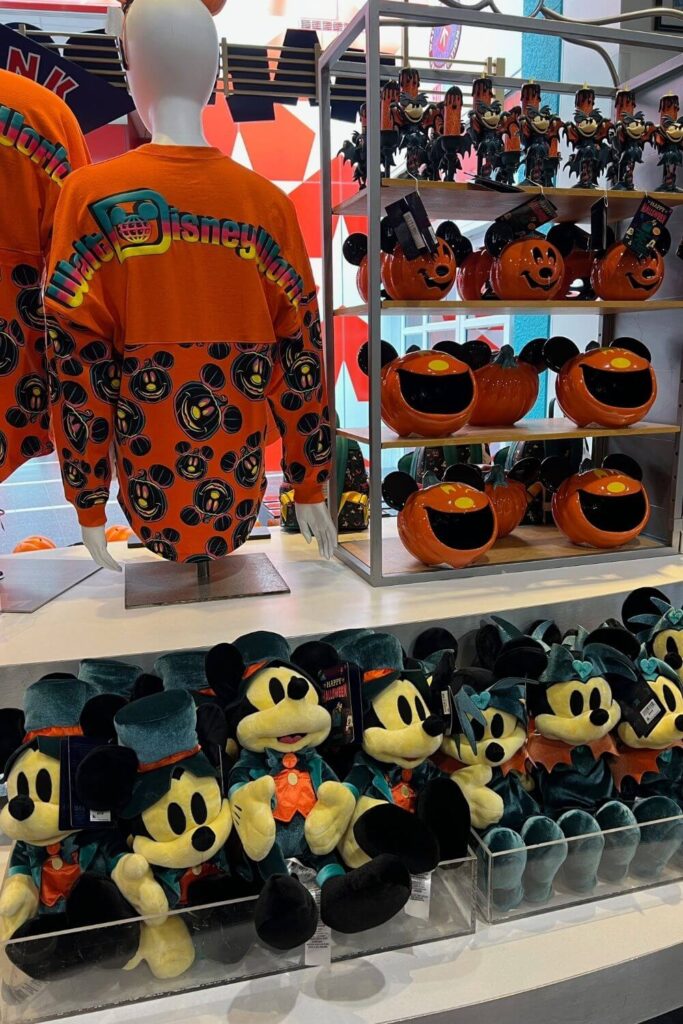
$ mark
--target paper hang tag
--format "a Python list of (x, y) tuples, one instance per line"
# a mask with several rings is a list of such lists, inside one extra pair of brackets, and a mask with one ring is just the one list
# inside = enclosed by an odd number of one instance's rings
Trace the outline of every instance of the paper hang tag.
[(672, 208), (657, 200), (646, 197), (641, 203), (624, 235), (624, 243), (639, 257), (644, 257), (656, 247), (656, 243), (672, 213)]
[(453, 695), (447, 683), (436, 687), (433, 681), (431, 689), (431, 708), (435, 714), (439, 715), (443, 721), (442, 731), (444, 735), (451, 736), (453, 729), (454, 710), (453, 707)]
[(412, 883), (411, 894), (409, 899), (405, 906), (405, 912), (409, 915), (424, 920), (428, 920), (430, 915), (431, 890), (432, 872), (427, 873), (412, 875)]
[(545, 195), (534, 196), (534, 197), (499, 216), (493, 223), (505, 225), (514, 238), (521, 238), (534, 231), (539, 227), (556, 218), (557, 208)]
[(632, 727), (636, 735), (641, 738), (649, 736), (667, 712), (649, 685), (643, 681), (633, 684), (633, 688), (629, 690), (629, 703), (622, 716)]
[(601, 253), (605, 251), (607, 247), (607, 210), (608, 204), (605, 197), (601, 197), (598, 201), (591, 206), (591, 221), (590, 244), (591, 251)]
[[(331, 962), (331, 929), (318, 918), (318, 925), (314, 934), (305, 944), (304, 953), (304, 960), (305, 966), (329, 966)], [(317, 885), (309, 889), (320, 913), (321, 890)]]
[(331, 716), (332, 726), (328, 742), (333, 746), (342, 746), (361, 742), (363, 734), (362, 717), (362, 674), (358, 666), (347, 662), (319, 672), (318, 676), (321, 688), (321, 703)]
[(0, 799), (3, 799), (7, 797), (7, 785), (3, 778), (0, 782)]
[(424, 255), (436, 252), (438, 245), (438, 239), (432, 227), (428, 214), (418, 193), (414, 192), (386, 207), (386, 213), (389, 223), (406, 258), (409, 261)]
[(78, 800), (75, 784), (77, 769), (88, 753), (101, 745), (101, 741), (84, 737), (67, 737), (61, 742), (60, 753), (60, 770), (59, 815), (58, 826), (60, 831), (82, 830), (96, 828), (100, 828), (104, 825), (112, 825), (111, 813), (107, 811), (99, 812), (93, 811)]

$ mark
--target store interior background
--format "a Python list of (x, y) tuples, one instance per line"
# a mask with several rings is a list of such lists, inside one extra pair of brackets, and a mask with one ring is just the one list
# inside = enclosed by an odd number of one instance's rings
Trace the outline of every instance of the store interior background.
[[(307, 99), (274, 104), (267, 120), (236, 123), (221, 92), (205, 114), (205, 129), (209, 141), (234, 159), (276, 182), (294, 200), (317, 280), (321, 280), (320, 158), (318, 142), (318, 108)], [(461, 30), (454, 61), (482, 62), (479, 69), (472, 67), (472, 78), (484, 71), (484, 59), (504, 60), (507, 75), (548, 80), (586, 81), (599, 91), (609, 80), (604, 62), (591, 51), (539, 36), (465, 28)], [(44, 534), (61, 547), (79, 542), (80, 534), (72, 508), (65, 501), (55, 455), (27, 463), (0, 487), (0, 554), (10, 552), (26, 535)], [(323, 47), (341, 30), (362, 4), (346, 0), (229, 0), (217, 20), (218, 34), (233, 43), (262, 47), (281, 45), (287, 28), (315, 31)], [(385, 320), (386, 337), (401, 353), (410, 344), (426, 347), (442, 339), (485, 338), (494, 348), (509, 342), (518, 351), (530, 338), (555, 334), (576, 336), (575, 318), (540, 315), (514, 317), (395, 317)], [(48, 34), (103, 30), (107, 6), (117, 6), (117, 0), (0, 0), (0, 24), (27, 24)], [(368, 381), (357, 366), (356, 354), (368, 331), (362, 318), (347, 318), (337, 324), (337, 404), (341, 425), (353, 426), (366, 421)], [(355, 270), (341, 259), (341, 240), (351, 231), (365, 229), (359, 218), (339, 218), (336, 223), (335, 293), (348, 305), (356, 301)], [(570, 17), (592, 17), (647, 6), (637, 0), (600, 0), (598, 12), (594, 0), (550, 0), (553, 7)], [(91, 133), (88, 140), (96, 161), (127, 150), (132, 140), (124, 120)], [(280, 444), (278, 439), (267, 449), (268, 490), (261, 520), (273, 522), (279, 512)], [(612, 48), (622, 81), (646, 67), (643, 62), (657, 57), (644, 49), (621, 55)], [(335, 202), (356, 191), (351, 168), (338, 156), (333, 160)], [(554, 376), (545, 374), (532, 416), (547, 416)], [(427, 57), (431, 51), (429, 30), (410, 31), (410, 53)], [(543, 100), (567, 119), (573, 112), (572, 98), (544, 93)], [(512, 14), (530, 13), (534, 0), (497, 0), (500, 10)], [(400, 68), (401, 37), (397, 29), (382, 39), (382, 50), (395, 54)], [(333, 153), (356, 126), (349, 122), (333, 122)], [(599, 318), (584, 317), (584, 342), (598, 336)], [(477, 246), (486, 225), (458, 222)], [(107, 509), (109, 525), (125, 522), (114, 496)], [(648, 116), (656, 115), (656, 93), (638, 98)], [(402, 452), (389, 451), (382, 471), (393, 469)], [(516, 98), (513, 93), (498, 97), (510, 106)], [(474, 169), (474, 155), (465, 160), (465, 171)], [(567, 172), (561, 172), (557, 184), (568, 184)], [(609, 115), (610, 101), (603, 99), (602, 106)], [(656, 329), (656, 315), (647, 322)]]

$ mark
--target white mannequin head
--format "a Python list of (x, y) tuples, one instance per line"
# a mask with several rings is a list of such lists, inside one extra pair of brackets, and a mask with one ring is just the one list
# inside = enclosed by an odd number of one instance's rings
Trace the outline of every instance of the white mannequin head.
[(219, 43), (213, 19), (202, 0), (134, 0), (125, 17), (122, 37), (128, 68), (128, 81), (139, 115), (152, 134), (153, 142), (168, 145), (207, 146), (202, 127), (202, 113), (214, 87), (218, 65)]

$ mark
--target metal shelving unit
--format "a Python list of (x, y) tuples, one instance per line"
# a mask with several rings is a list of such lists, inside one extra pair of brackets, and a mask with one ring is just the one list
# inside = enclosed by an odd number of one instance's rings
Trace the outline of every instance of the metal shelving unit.
[[(320, 105), (324, 276), (323, 283), (327, 366), (335, 366), (335, 318), (347, 316), (367, 316), (369, 339), (369, 423), (342, 429), (340, 435), (356, 439), (369, 446), (371, 510), (369, 535), (341, 539), (335, 554), (374, 587), (541, 568), (594, 563), (678, 553), (681, 545), (683, 485), (680, 442), (680, 425), (683, 397), (679, 354), (674, 361), (675, 370), (659, 380), (660, 394), (666, 391), (676, 410), (676, 423), (663, 424), (647, 421), (623, 431), (578, 428), (565, 420), (530, 420), (511, 428), (465, 428), (452, 437), (427, 439), (399, 438), (383, 426), (380, 409), (380, 336), (383, 316), (436, 314), (499, 315), (529, 314), (600, 315), (602, 339), (614, 337), (615, 318), (636, 314), (672, 315), (683, 309), (683, 300), (675, 298), (630, 303), (565, 301), (551, 303), (442, 301), (437, 303), (381, 301), (380, 293), (380, 221), (384, 206), (416, 188), (412, 179), (382, 179), (380, 167), (380, 106), (381, 84), (380, 44), (382, 28), (416, 28), (430, 28), (452, 24), (559, 37), (568, 42), (600, 51), (615, 83), (595, 90), (612, 100), (619, 88), (665, 83), (683, 70), (683, 36), (568, 20), (495, 14), (483, 7), (433, 6), (389, 0), (369, 0), (318, 61), (318, 93)], [(402, 548), (392, 519), (383, 519), (381, 493), (383, 449), (428, 445), (455, 445), (507, 440), (593, 437), (595, 455), (600, 458), (608, 450), (626, 450), (645, 466), (647, 490), (656, 509), (646, 532), (633, 545), (613, 550), (576, 548), (552, 527), (524, 527), (496, 544), (482, 561), (461, 570), (422, 567)], [(330, 113), (332, 85), (336, 74), (361, 81), (367, 106), (367, 188), (334, 207), (332, 202)], [(336, 306), (333, 281), (333, 215), (367, 216), (369, 303)], [(496, 194), (465, 183), (419, 182), (420, 195), (431, 217), (483, 222), (492, 220), (521, 201), (523, 196)], [(604, 43), (661, 50), (664, 62), (630, 82), (619, 83), (611, 60), (598, 44)], [(585, 221), (600, 191), (558, 187), (544, 192), (558, 207), (558, 220)], [(646, 192), (609, 192), (608, 218), (614, 222), (632, 216)], [(463, 71), (419, 66), (422, 83), (464, 84)], [(572, 96), (581, 83), (540, 82), (542, 90)], [(520, 88), (525, 80), (492, 73), (492, 81), (497, 88)], [(363, 35), (366, 60), (348, 59), (348, 50)], [(683, 204), (683, 195), (658, 195), (669, 205)], [(332, 423), (335, 419), (334, 387), (329, 388)], [(334, 480), (330, 492), (331, 509), (338, 507)]]

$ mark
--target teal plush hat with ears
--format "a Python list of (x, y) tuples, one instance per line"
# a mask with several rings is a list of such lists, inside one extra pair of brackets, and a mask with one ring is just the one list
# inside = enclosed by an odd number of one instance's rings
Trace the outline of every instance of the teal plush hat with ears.
[(360, 628), (358, 629), (345, 629), (332, 632), (322, 637), (320, 642), (329, 644), (334, 647), (337, 651), (347, 643), (360, 637), (369, 635), (375, 632), (371, 629)]
[(398, 639), (391, 634), (378, 632), (367, 634), (359, 633), (338, 649), (340, 656), (343, 660), (357, 664), (363, 672), (363, 683), (362, 692), (365, 699), (372, 701), (392, 683), (399, 678), (405, 678), (411, 681), (428, 699), (429, 693), (424, 672), (420, 669), (404, 667), (404, 652)]
[(136, 681), (142, 673), (142, 667), (111, 659), (85, 659), (80, 663), (79, 674), (79, 679), (91, 684), (95, 689), (97, 693), (113, 694), (125, 697), (132, 696), (134, 686)]
[(160, 799), (168, 790), (173, 773), (179, 766), (197, 776), (217, 776), (217, 772), (201, 751), (196, 730), (197, 716), (195, 704), (189, 692), (177, 689), (154, 694), (132, 702), (117, 712), (114, 722), (119, 744), (133, 750), (138, 760), (138, 772), (130, 801), (121, 813), (124, 818), (131, 818), (142, 813)]
[(255, 631), (244, 635), (234, 640), (234, 645), (241, 655), (246, 669), (277, 662), (290, 663), (292, 654), (288, 641), (282, 635), (269, 631)]
[(636, 634), (639, 640), (645, 642), (652, 639), (661, 632), (667, 629), (683, 630), (683, 609), (675, 607), (658, 598), (653, 597), (650, 602), (657, 609), (657, 613), (645, 613), (632, 616), (630, 622), (643, 625), (647, 627)]
[(191, 693), (197, 703), (210, 700), (214, 695), (206, 676), (206, 652), (188, 650), (169, 653), (161, 656), (154, 662), (154, 673), (162, 679), (164, 690), (185, 690)]
[(53, 758), (59, 758), (62, 740), (68, 736), (82, 736), (80, 717), (86, 704), (98, 692), (90, 684), (73, 676), (48, 676), (29, 686), (24, 697), (24, 742), (9, 758), (5, 767), (5, 775), (9, 772), (11, 766), (29, 744), (35, 745), (41, 753)]
[(526, 680), (514, 677), (509, 677), (498, 680), (486, 690), (472, 693), (471, 697), (473, 704), (481, 711), (485, 711), (488, 707), (510, 714), (526, 727), (527, 721), (527, 714), (524, 702)]
[(660, 677), (664, 677), (674, 684), (678, 690), (683, 689), (677, 672), (664, 661), (648, 655), (645, 647), (643, 645), (639, 656), (636, 660), (635, 664), (637, 669), (644, 679), (649, 682), (654, 681)]
[(539, 684), (546, 687), (570, 680), (575, 680), (586, 683), (592, 677), (614, 674), (629, 679), (635, 679), (635, 670), (629, 659), (615, 649), (601, 643), (590, 643), (577, 652), (563, 645), (553, 644), (547, 666), (540, 678)]

